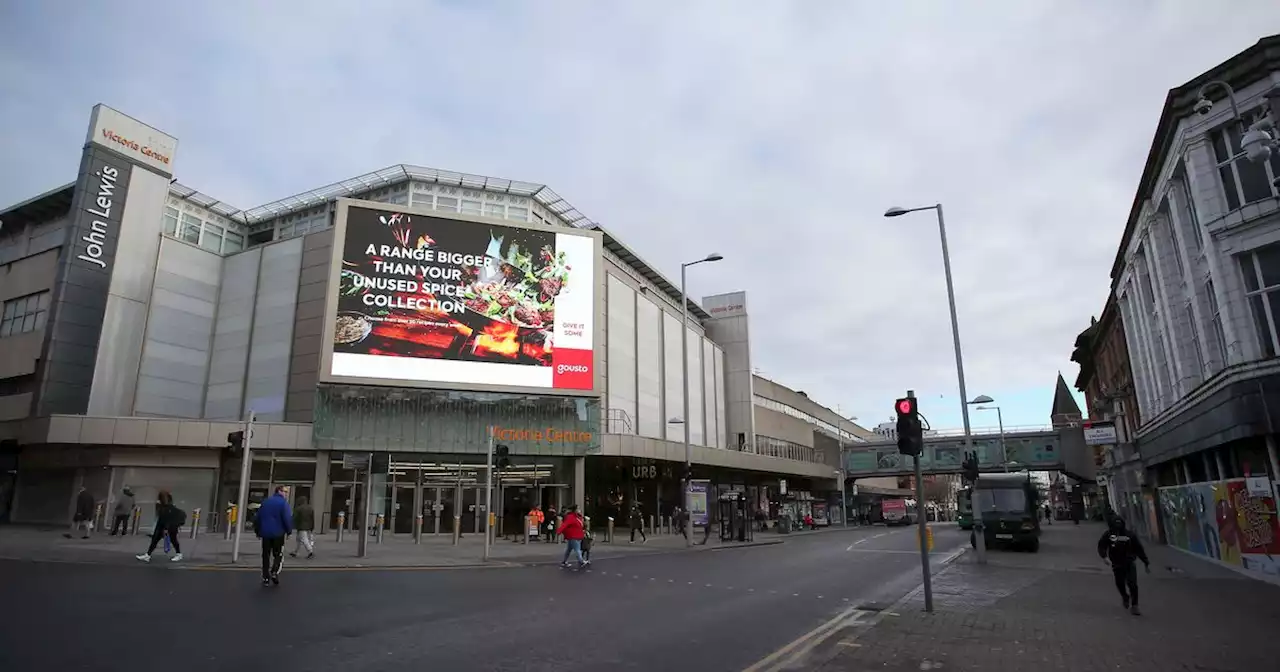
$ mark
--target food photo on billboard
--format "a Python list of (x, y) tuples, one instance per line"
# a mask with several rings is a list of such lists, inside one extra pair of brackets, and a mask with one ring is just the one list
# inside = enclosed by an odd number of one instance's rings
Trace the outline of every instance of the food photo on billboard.
[(503, 223), (415, 213), (406, 208), (340, 202), (340, 262), (333, 313), (330, 377), (590, 391), (595, 383), (594, 347), (597, 238), (580, 231), (558, 232), (549, 227), (515, 226)]

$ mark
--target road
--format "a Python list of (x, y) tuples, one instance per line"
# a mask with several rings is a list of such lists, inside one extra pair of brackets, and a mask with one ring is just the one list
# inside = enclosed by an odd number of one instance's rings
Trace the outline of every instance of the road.
[[(885, 608), (920, 583), (914, 528), (873, 528), (791, 537), (784, 545), (605, 559), (583, 572), (548, 567), (454, 570), (362, 571), (285, 571), (280, 587), (262, 588), (253, 572), (180, 569), (168, 565), (120, 566), (24, 562), (0, 562), (0, 602), (10, 609), (0, 633), (0, 670), (137, 670), (159, 665), (191, 672), (268, 665), (278, 671), (334, 669), (353, 670), (657, 670), (740, 671), (853, 606)], [(933, 557), (938, 562), (967, 540), (954, 526), (939, 525)]]

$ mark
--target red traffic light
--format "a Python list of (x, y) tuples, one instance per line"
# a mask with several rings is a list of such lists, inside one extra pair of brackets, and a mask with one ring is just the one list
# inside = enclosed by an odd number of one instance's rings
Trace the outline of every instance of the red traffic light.
[(909, 415), (913, 414), (914, 408), (914, 400), (907, 398), (897, 400), (897, 412), (902, 415)]

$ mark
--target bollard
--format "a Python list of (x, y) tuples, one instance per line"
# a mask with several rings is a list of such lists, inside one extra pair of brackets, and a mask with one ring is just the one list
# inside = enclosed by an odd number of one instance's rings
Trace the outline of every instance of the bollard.
[(536, 529), (535, 517), (529, 514), (526, 518), (526, 524), (522, 534), (522, 543), (526, 545), (529, 543), (530, 531), (532, 529)]
[(665, 534), (673, 534), (672, 521), (671, 516), (665, 516), (664, 520)]
[(453, 519), (453, 530), (452, 545), (458, 545), (460, 538), (460, 524), (461, 516), (455, 515)]
[(376, 543), (381, 544), (383, 540), (384, 524), (384, 514), (377, 514), (375, 518), (376, 530)]
[(415, 518), (414, 540), (416, 544), (421, 544), (422, 538), (423, 514), (418, 514)]
[(606, 541), (608, 543), (613, 543), (614, 532), (614, 518), (611, 516), (607, 518)]
[(648, 530), (647, 530), (649, 534), (656, 534), (655, 524), (655, 519), (653, 515), (648, 516)]
[(141, 512), (140, 507), (135, 506), (132, 513), (132, 534), (136, 536), (139, 532)]
[(339, 511), (337, 519), (336, 536), (336, 542), (340, 543), (342, 542), (345, 526), (345, 520), (346, 516), (345, 511)]
[(197, 536), (199, 527), (201, 512), (201, 508), (196, 508), (192, 510), (191, 523), (191, 527), (189, 535), (189, 539), (195, 539)]
[(91, 523), (89, 527), (90, 534), (104, 525), (104, 521), (105, 509), (103, 504), (100, 503), (95, 505), (95, 509)]

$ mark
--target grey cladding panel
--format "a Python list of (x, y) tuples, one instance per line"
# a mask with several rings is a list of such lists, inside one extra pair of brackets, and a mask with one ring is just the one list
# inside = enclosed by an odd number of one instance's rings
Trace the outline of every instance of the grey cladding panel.
[(256, 248), (227, 258), (223, 261), (223, 279), (214, 329), (214, 347), (210, 362), (209, 385), (206, 394), (204, 416), (211, 419), (242, 420), (244, 386), (250, 347), (262, 248)]
[(249, 372), (246, 387), (244, 411), (255, 410), (262, 421), (283, 421), (288, 384), (289, 365), (302, 256), (303, 238), (295, 238), (263, 247), (249, 358)]

